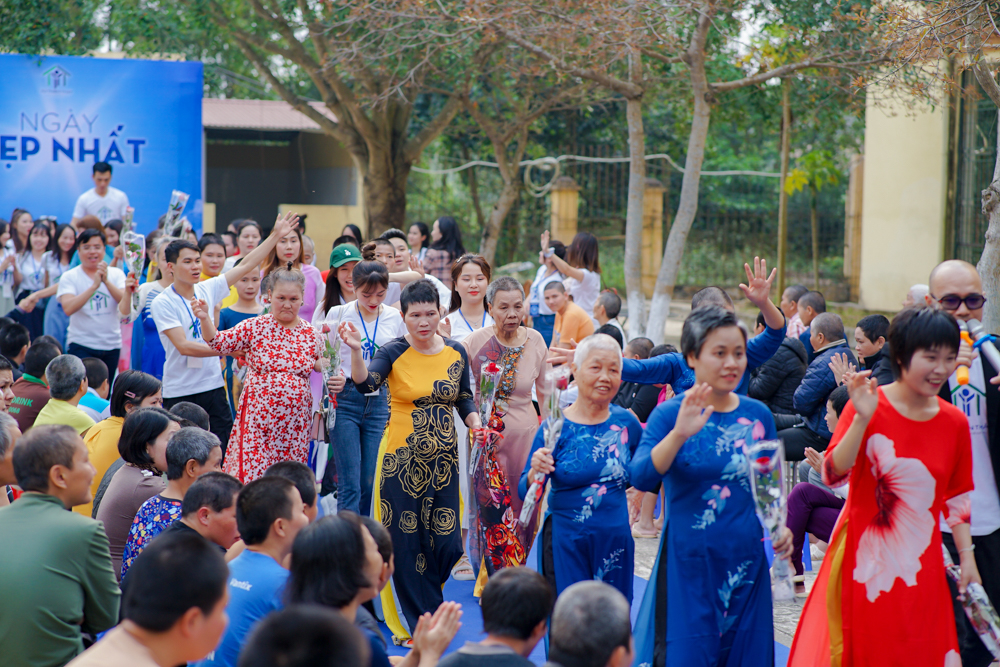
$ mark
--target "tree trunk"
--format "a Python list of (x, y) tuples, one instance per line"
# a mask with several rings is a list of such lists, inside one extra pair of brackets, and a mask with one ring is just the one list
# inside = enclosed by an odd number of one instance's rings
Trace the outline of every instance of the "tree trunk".
[(815, 189), (811, 188), (810, 199), (810, 215), (812, 254), (813, 274), (814, 290), (819, 292), (819, 234), (818, 225), (817, 194)]
[(668, 238), (661, 267), (657, 277), (645, 335), (658, 344), (663, 342), (666, 322), (669, 315), (673, 289), (677, 279), (687, 237), (697, 214), (701, 171), (703, 163), (711, 113), (708, 84), (706, 75), (704, 44), (711, 18), (704, 13), (699, 19), (700, 38), (696, 36), (687, 57), (693, 95), (693, 113), (679, 203), (678, 207)]
[(505, 219), (517, 201), (520, 189), (520, 183), (516, 178), (510, 180), (504, 179), (504, 184), (499, 196), (490, 213), (489, 219), (484, 226), (479, 249), (479, 253), (493, 266), (500, 235)]
[(628, 193), (626, 215), (626, 237), (624, 257), (624, 274), (627, 294), (628, 316), (628, 335), (630, 340), (641, 336), (645, 319), (645, 308), (642, 279), (641, 254), (646, 173), (644, 134), (641, 98), (628, 98), (626, 102), (626, 111), (630, 157)]
[[(988, 220), (984, 249), (976, 268), (981, 278), (983, 295), (987, 298), (983, 311), (983, 323), (985, 331), (989, 333), (1000, 332), (1000, 284), (1000, 133), (998, 133), (998, 155), (994, 170), (992, 183), (981, 193), (982, 211)], [(998, 120), (1000, 120), (1000, 109), (998, 109)]]
[(786, 78), (783, 82), (781, 142), (781, 175), (779, 187), (779, 210), (777, 251), (778, 285), (777, 294), (783, 295), (786, 285), (787, 227), (787, 213), (788, 195), (785, 189), (788, 174), (789, 160), (791, 123), (790, 104), (790, 80)]
[[(483, 213), (478, 190), (478, 180), (475, 165), (467, 170), (467, 183), (476, 217), (477, 223), (481, 230), (485, 228), (486, 223)], [(462, 144), (462, 155), (465, 162), (467, 163), (471, 161), (470, 153), (467, 146)]]
[(375, 149), (369, 148), (367, 169), (363, 173), (363, 185), (365, 212), (367, 223), (366, 238), (370, 239), (378, 236), (390, 228), (404, 229), (406, 221), (406, 185), (411, 166), (399, 155), (391, 155), (389, 150)]

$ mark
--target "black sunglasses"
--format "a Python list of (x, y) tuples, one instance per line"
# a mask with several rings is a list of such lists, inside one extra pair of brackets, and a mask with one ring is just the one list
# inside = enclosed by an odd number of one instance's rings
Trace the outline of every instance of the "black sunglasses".
[(987, 299), (982, 295), (977, 293), (973, 293), (963, 297), (953, 294), (947, 294), (940, 298), (931, 296), (940, 304), (942, 308), (948, 311), (954, 311), (958, 309), (963, 302), (969, 310), (976, 310), (983, 307)]

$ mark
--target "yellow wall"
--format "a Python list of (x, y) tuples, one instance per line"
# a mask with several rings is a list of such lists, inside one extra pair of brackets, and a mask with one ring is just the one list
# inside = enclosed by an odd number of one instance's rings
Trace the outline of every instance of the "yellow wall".
[(205, 202), (203, 209), (203, 233), (216, 233), (216, 204)]
[(943, 257), (944, 226), (946, 205), (948, 128), (948, 113), (946, 104), (932, 109), (924, 107), (909, 115), (900, 107), (894, 116), (891, 109), (875, 108), (869, 95), (866, 121), (862, 217), (860, 300), (862, 306), (868, 309), (898, 311), (909, 287), (917, 283), (926, 283), (931, 270)]

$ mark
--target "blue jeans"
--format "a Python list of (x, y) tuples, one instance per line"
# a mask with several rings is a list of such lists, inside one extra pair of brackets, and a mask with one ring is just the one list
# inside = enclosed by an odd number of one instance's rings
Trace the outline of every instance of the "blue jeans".
[(551, 345), (552, 338), (553, 334), (555, 315), (542, 315), (540, 314), (532, 317), (532, 327), (541, 334), (547, 346)]
[[(389, 417), (388, 394), (384, 384), (377, 396), (366, 396), (359, 392), (349, 378), (344, 389), (337, 397), (337, 412), (332, 437), (338, 485), (338, 510), (348, 510), (367, 516), (371, 513), (372, 493), (380, 443)], [(324, 487), (328, 486), (325, 479)]]

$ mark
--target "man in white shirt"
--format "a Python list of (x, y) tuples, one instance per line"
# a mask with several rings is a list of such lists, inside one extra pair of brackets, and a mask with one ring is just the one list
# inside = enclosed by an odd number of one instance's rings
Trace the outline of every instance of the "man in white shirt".
[[(969, 368), (969, 384), (959, 385), (955, 372), (941, 389), (940, 397), (961, 409), (966, 415), (969, 423), (972, 447), (974, 489), (970, 494), (971, 517), (970, 524), (975, 558), (986, 593), (995, 605), (1000, 599), (1000, 498), (996, 481), (1000, 474), (1000, 422), (1000, 392), (997, 387), (1000, 369), (993, 368), (987, 359), (976, 353), (963, 341), (960, 347), (957, 362)], [(974, 266), (961, 260), (948, 260), (938, 265), (931, 273), (929, 282), (930, 292), (924, 298), (928, 305), (944, 309), (960, 321), (981, 320), (984, 302), (981, 279)], [(955, 600), (954, 605), (962, 663), (965, 667), (987, 667), (994, 660), (967, 619), (959, 602)], [(955, 563), (967, 554), (958, 554), (949, 526), (942, 520), (940, 524), (943, 540)], [(958, 592), (952, 587), (953, 597)]]
[(244, 257), (240, 263), (227, 272), (201, 282), (201, 255), (198, 246), (187, 240), (176, 240), (169, 243), (164, 252), (168, 270), (173, 273), (173, 284), (152, 300), (151, 311), (165, 354), (162, 392), (164, 407), (168, 409), (180, 402), (187, 401), (199, 405), (209, 414), (211, 431), (219, 438), (225, 451), (233, 424), (218, 353), (208, 346), (202, 337), (200, 324), (189, 304), (194, 299), (204, 300), (210, 311), (229, 295), (231, 287), (252, 270), (256, 271), (274, 248), (278, 239), (294, 231), (298, 218), (292, 213), (278, 219), (270, 236)]
[(70, 224), (75, 228), (78, 221), (87, 215), (93, 215), (99, 218), (105, 226), (110, 220), (125, 218), (126, 209), (129, 205), (128, 197), (124, 192), (110, 186), (112, 175), (112, 166), (106, 162), (96, 162), (93, 167), (92, 177), (95, 187), (81, 194), (76, 202)]

